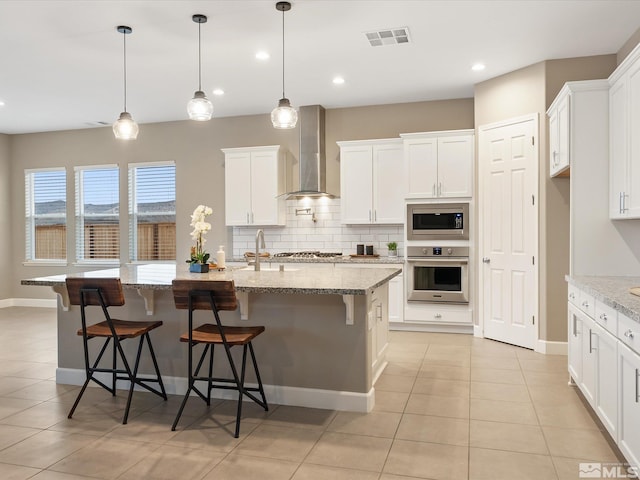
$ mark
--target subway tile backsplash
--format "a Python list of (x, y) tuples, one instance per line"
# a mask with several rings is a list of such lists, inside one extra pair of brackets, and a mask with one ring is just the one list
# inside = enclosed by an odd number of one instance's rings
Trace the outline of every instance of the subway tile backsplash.
[[(297, 199), (286, 200), (286, 226), (264, 227), (233, 227), (233, 258), (241, 258), (246, 251), (255, 251), (255, 236), (258, 228), (263, 228), (265, 236), (266, 250), (272, 254), (291, 251), (317, 250), (323, 252), (339, 252), (345, 255), (356, 254), (356, 245), (360, 243), (374, 246), (374, 253), (387, 256), (387, 242), (394, 241), (398, 244), (399, 254), (402, 255), (404, 250), (404, 225), (340, 225), (340, 199), (319, 198), (315, 199)], [(308, 214), (305, 209), (310, 209)]]

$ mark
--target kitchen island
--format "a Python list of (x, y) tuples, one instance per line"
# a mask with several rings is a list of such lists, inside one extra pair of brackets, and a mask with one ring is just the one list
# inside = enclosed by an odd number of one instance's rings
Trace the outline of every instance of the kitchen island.
[[(122, 281), (126, 302), (124, 306), (111, 309), (113, 317), (134, 320), (162, 320), (164, 325), (151, 334), (163, 379), (168, 393), (183, 394), (187, 386), (187, 347), (177, 339), (187, 328), (187, 311), (175, 309), (171, 288), (173, 278), (212, 280), (234, 280), (240, 305), (239, 311), (222, 313), (223, 321), (231, 325), (265, 325), (266, 331), (254, 344), (269, 403), (358, 411), (371, 411), (375, 401), (373, 383), (386, 364), (385, 359), (388, 323), (388, 281), (402, 272), (398, 267), (375, 269), (354, 268), (341, 269), (331, 266), (309, 269), (301, 266), (285, 267), (284, 271), (264, 269), (258, 272), (247, 268), (238, 268), (201, 274), (189, 273), (186, 265), (149, 264), (94, 271), (72, 275), (88, 277), (119, 277)], [(49, 286), (58, 294), (58, 367), (56, 377), (58, 383), (81, 385), (85, 375), (82, 360), (82, 339), (75, 334), (80, 324), (80, 307), (69, 306), (65, 285), (66, 274), (22, 280), (22, 285)], [(212, 322), (211, 312), (197, 311), (196, 318), (205, 322)], [(152, 367), (142, 361), (140, 372), (149, 373)], [(130, 344), (127, 353), (132, 356), (135, 345)]]

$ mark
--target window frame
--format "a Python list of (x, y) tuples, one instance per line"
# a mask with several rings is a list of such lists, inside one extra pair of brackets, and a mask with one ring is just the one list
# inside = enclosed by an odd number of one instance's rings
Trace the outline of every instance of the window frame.
[[(68, 237), (69, 228), (68, 213), (68, 184), (67, 171), (66, 167), (44, 167), (40, 168), (32, 168), (24, 169), (25, 181), (25, 254), (23, 265), (59, 265), (64, 266), (68, 265), (69, 252)], [(36, 258), (36, 223), (39, 216), (36, 214), (35, 201), (35, 191), (34, 174), (44, 172), (59, 172), (63, 173), (64, 185), (64, 192), (65, 209), (64, 213), (65, 239), (65, 258)]]

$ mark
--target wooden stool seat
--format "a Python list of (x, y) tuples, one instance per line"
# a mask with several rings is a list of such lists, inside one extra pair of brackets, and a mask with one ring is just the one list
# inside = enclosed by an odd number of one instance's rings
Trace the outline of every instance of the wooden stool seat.
[[(205, 324), (193, 329), (192, 339), (190, 340), (188, 333), (181, 334), (180, 342), (186, 342), (214, 344), (223, 344), (224, 342), (218, 326), (211, 324)], [(246, 327), (236, 327), (224, 326), (223, 329), (226, 340), (229, 345), (244, 345), (250, 342), (261, 333), (265, 331), (264, 326)]]
[[(69, 277), (65, 279), (70, 305), (80, 305), (82, 327), (77, 332), (83, 339), (86, 379), (67, 417), (72, 417), (90, 381), (94, 382), (115, 396), (116, 392), (116, 381), (121, 380), (129, 381), (129, 391), (122, 423), (127, 424), (134, 388), (137, 385), (167, 400), (167, 396), (150, 339), (149, 332), (162, 325), (162, 321), (132, 321), (115, 319), (110, 316), (108, 308), (112, 306), (123, 306), (125, 301), (120, 278), (99, 278)], [(146, 341), (155, 371), (155, 377), (141, 377), (137, 375), (143, 346)], [(121, 344), (123, 340), (140, 337), (134, 367), (131, 368)], [(101, 338), (105, 341), (91, 364), (90, 360), (90, 350), (88, 341), (94, 338)], [(113, 342), (113, 350), (110, 365), (101, 367), (101, 362), (110, 342)], [(89, 325), (89, 314), (99, 310), (98, 316), (104, 319)], [(111, 386), (107, 385), (108, 380), (100, 375), (108, 375), (111, 380)], [(159, 390), (148, 384), (158, 384)], [(123, 366), (118, 366), (118, 360)], [(89, 307), (95, 307), (91, 311)]]
[[(253, 347), (252, 340), (265, 331), (264, 326), (226, 326), (222, 324), (219, 311), (226, 310), (232, 311), (238, 309), (234, 281), (189, 280), (176, 280), (172, 281), (174, 298), (176, 309), (188, 309), (188, 331), (180, 336), (180, 341), (188, 344), (188, 365), (189, 385), (171, 429), (175, 430), (192, 390), (210, 406), (212, 389), (229, 389), (238, 391), (235, 432), (234, 437), (239, 437), (243, 397), (248, 397), (267, 411), (268, 407)], [(214, 376), (214, 349), (216, 345), (222, 346), (233, 377)], [(213, 315), (216, 324), (205, 323), (194, 327), (194, 310), (209, 310)], [(249, 352), (258, 385), (252, 388), (245, 385), (246, 363)], [(242, 346), (242, 360), (239, 373), (230, 350), (233, 346)], [(196, 365), (194, 366), (193, 349), (202, 343), (204, 347)], [(201, 368), (208, 357), (208, 374), (200, 374)], [(206, 383), (206, 390), (201, 391), (196, 382)], [(252, 393), (258, 393), (260, 398)]]
[[(115, 319), (111, 318), (112, 324), (117, 336), (119, 339), (134, 338), (145, 334), (162, 325), (163, 321), (131, 321)], [(112, 337), (112, 332), (107, 321), (103, 321), (87, 327), (86, 331), (88, 338), (99, 337)], [(78, 336), (83, 336), (83, 331), (81, 327), (77, 332)]]

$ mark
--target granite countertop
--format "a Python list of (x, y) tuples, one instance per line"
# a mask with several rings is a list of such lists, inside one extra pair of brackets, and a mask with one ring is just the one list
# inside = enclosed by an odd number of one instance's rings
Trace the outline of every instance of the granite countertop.
[[(74, 274), (70, 276), (93, 277), (120, 277), (124, 288), (135, 289), (166, 290), (171, 289), (171, 283), (174, 278), (212, 280), (235, 280), (236, 291), (249, 293), (318, 294), (363, 295), (372, 289), (382, 285), (401, 273), (401, 268), (368, 268), (336, 269), (331, 266), (309, 269), (293, 267), (283, 272), (276, 270), (268, 270), (263, 263), (263, 271), (256, 272), (252, 269), (245, 269), (241, 267), (231, 268), (221, 272), (213, 270), (206, 274), (190, 273), (187, 265), (163, 264), (147, 264), (143, 265), (127, 265), (122, 267)], [(66, 274), (21, 280), (21, 285), (48, 286), (64, 286)]]
[(636, 322), (640, 322), (640, 297), (629, 293), (629, 288), (640, 286), (640, 277), (630, 276), (588, 276), (567, 276), (566, 278), (569, 284), (573, 285), (594, 296), (595, 299), (600, 301), (619, 311)]

